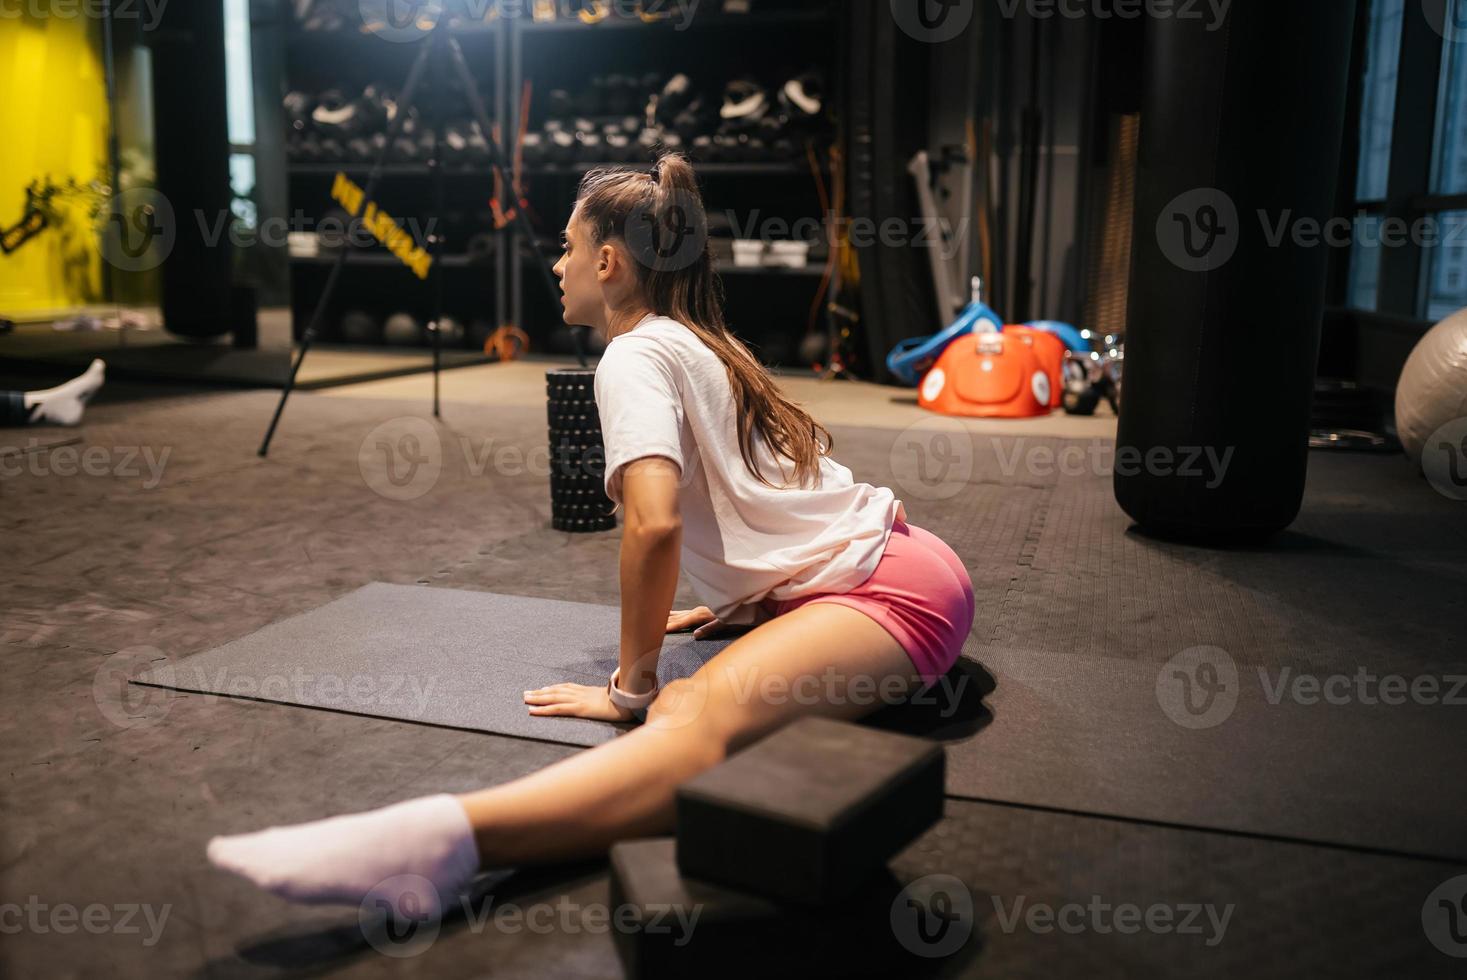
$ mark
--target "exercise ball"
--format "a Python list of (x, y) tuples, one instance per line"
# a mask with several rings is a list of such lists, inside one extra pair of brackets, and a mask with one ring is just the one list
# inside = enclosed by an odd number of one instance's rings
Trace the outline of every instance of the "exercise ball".
[(357, 345), (372, 345), (380, 342), (380, 327), (376, 318), (362, 310), (351, 310), (343, 315), (339, 324), (339, 331), (342, 342)]
[(450, 316), (444, 316), (438, 323), (438, 329), (441, 345), (445, 347), (460, 347), (464, 344), (465, 336), (465, 328), (461, 322)]
[(407, 313), (397, 313), (388, 318), (384, 326), (384, 338), (387, 344), (398, 346), (410, 346), (422, 344), (422, 327), (414, 316)]
[(1397, 386), (1395, 409), (1398, 436), (1409, 458), (1419, 465), (1427, 440), (1449, 423), (1467, 418), (1467, 308), (1442, 321), (1425, 334), (1407, 359)]

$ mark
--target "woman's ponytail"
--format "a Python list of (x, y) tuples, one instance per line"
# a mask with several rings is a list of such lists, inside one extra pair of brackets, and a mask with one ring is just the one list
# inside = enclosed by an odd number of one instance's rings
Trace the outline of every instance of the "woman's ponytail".
[(757, 432), (783, 468), (783, 459), (794, 463), (793, 481), (797, 486), (819, 485), (820, 458), (830, 452), (834, 441), (827, 430), (781, 393), (766, 370), (724, 323), (721, 282), (715, 274), (708, 239), (708, 223), (693, 167), (684, 155), (673, 153), (661, 156), (651, 174), (618, 169), (592, 171), (584, 177), (577, 196), (580, 214), (597, 246), (613, 239), (622, 242), (631, 251), (645, 302), (654, 313), (678, 321), (694, 332), (725, 364), (738, 414), (741, 454), (751, 474), (768, 486), (776, 486), (759, 468), (753, 439)]

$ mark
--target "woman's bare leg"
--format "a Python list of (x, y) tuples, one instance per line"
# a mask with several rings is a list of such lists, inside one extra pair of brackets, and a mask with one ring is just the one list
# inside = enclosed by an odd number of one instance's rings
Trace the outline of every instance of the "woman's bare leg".
[(671, 684), (655, 701), (646, 724), (610, 742), (505, 785), (458, 797), (446, 794), (410, 800), (374, 811), (210, 840), (208, 851), (211, 862), (289, 900), (310, 903), (358, 903), (370, 898), (400, 910), (440, 908), (482, 869), (559, 861), (601, 854), (616, 840), (671, 830), (675, 786), (789, 720), (804, 714), (851, 719), (905, 696), (917, 682), (915, 669), (898, 643), (876, 622), (848, 606), (813, 602), (762, 625), (729, 646), (691, 678)]
[(675, 786), (798, 716), (813, 715), (850, 720), (903, 697), (919, 683), (911, 661), (892, 635), (864, 614), (843, 605), (815, 602), (767, 622), (732, 643), (691, 678), (670, 684), (653, 704), (645, 724), (616, 739), (507, 784), (458, 797), (474, 828), (482, 865), (487, 869), (600, 855), (616, 840), (670, 832)]

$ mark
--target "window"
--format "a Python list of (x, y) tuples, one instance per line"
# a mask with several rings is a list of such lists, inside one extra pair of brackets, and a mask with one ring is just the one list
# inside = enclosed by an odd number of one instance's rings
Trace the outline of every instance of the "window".
[(1425, 249), (1422, 314), (1432, 320), (1439, 320), (1467, 306), (1467, 211), (1461, 210), (1460, 196), (1467, 193), (1467, 21), (1467, 0), (1452, 0), (1448, 13), (1449, 35), (1442, 47), (1441, 73), (1432, 151), (1431, 196), (1437, 199), (1426, 207), (1456, 208), (1428, 215), (1436, 221), (1438, 233), (1432, 247)]
[[(1444, 195), (1467, 193), (1467, 23), (1456, 27), (1457, 33), (1443, 46), (1442, 67), (1436, 120), (1433, 160), (1432, 189), (1435, 194)], [(1467, 3), (1454, 0), (1451, 12), (1453, 23), (1460, 23), (1455, 19), (1467, 17)]]
[(1363, 42), (1354, 214), (1356, 235), (1340, 300), (1355, 308), (1437, 320), (1467, 306), (1467, 0), (1367, 0), (1368, 33)]
[(1370, 31), (1366, 47), (1366, 60), (1360, 128), (1360, 152), (1356, 196), (1359, 201), (1381, 201), (1386, 197), (1397, 90), (1397, 78), (1401, 51), (1403, 0), (1375, 0), (1371, 3)]
[(1438, 228), (1437, 240), (1434, 247), (1426, 249), (1426, 268), (1423, 313), (1428, 320), (1438, 321), (1467, 306), (1467, 211), (1459, 210), (1437, 214)]
[(1356, 235), (1351, 254), (1347, 306), (1364, 310), (1376, 310), (1378, 305), (1379, 283), (1381, 263), (1381, 246), (1382, 220), (1379, 215), (1369, 215), (1355, 224)]
[[(1359, 154), (1355, 195), (1358, 209), (1368, 211), (1371, 205), (1380, 205), (1387, 196), (1394, 128), (1398, 73), (1401, 53), (1404, 0), (1371, 0), (1369, 16), (1369, 33), (1365, 47), (1365, 65), (1359, 126)], [(1377, 310), (1378, 304), (1381, 260), (1379, 215), (1370, 215), (1361, 226), (1350, 258), (1346, 303), (1355, 309)]]

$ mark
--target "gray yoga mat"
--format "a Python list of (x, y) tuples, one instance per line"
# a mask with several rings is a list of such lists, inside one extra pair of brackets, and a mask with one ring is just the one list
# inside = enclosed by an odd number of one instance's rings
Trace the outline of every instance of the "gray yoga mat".
[[(1176, 670), (1198, 671), (1198, 664), (1161, 665), (1099, 657), (987, 646), (979, 655), (983, 665), (967, 658), (917, 705), (886, 709), (872, 723), (947, 741), (950, 795), (1467, 860), (1460, 819), (1467, 810), (1467, 789), (1457, 775), (1467, 770), (1466, 710), (1450, 705), (1305, 704), (1277, 692), (1295, 678), (1238, 662), (1234, 680), (1223, 671), (1225, 712), (1194, 718), (1181, 704)], [(520, 692), (561, 681), (601, 684), (615, 667), (619, 611), (614, 607), (498, 594), (377, 583), (215, 649), (144, 674), (137, 682), (189, 691), (257, 699), (586, 746), (610, 740), (626, 727), (576, 719), (530, 717)], [(658, 672), (663, 683), (692, 673), (730, 641), (695, 641), (687, 635), (668, 637)]]
[[(564, 682), (602, 685), (617, 667), (620, 612), (616, 607), (491, 593), (373, 583), (325, 605), (265, 627), (238, 640), (141, 675), (136, 683), (201, 693), (225, 695), (587, 746), (609, 741), (628, 727), (579, 719), (529, 716), (522, 691)], [(666, 640), (658, 671), (661, 684), (690, 674), (731, 641), (694, 641), (690, 635), (673, 635)]]

